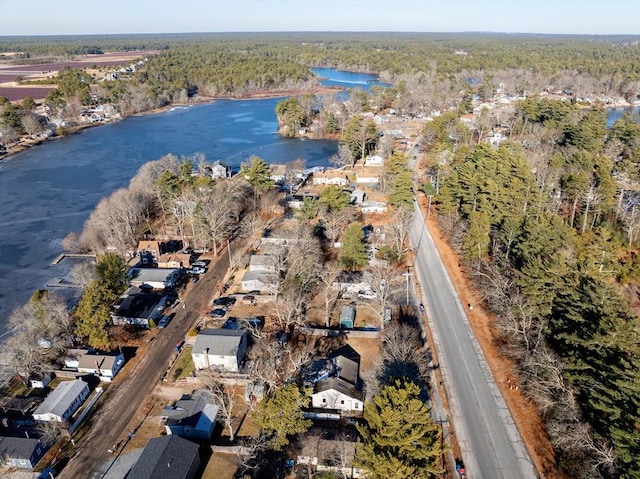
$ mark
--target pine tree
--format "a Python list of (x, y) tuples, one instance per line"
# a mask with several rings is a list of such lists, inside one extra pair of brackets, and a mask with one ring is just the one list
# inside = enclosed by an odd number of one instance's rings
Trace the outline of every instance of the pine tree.
[(289, 444), (289, 436), (296, 434), (305, 432), (311, 425), (311, 420), (305, 419), (301, 408), (307, 406), (308, 402), (308, 398), (295, 384), (291, 383), (281, 388), (276, 390), (270, 398), (259, 403), (258, 408), (255, 414), (255, 419), (262, 429), (271, 435), (270, 444), (272, 449), (279, 450)]
[(397, 380), (395, 384), (388, 386), (381, 390), (364, 409), (365, 424), (356, 426), (363, 439), (362, 445), (357, 449), (355, 463), (367, 471), (368, 479), (380, 479), (431, 478), (445, 470), (440, 466), (443, 449), (441, 428), (432, 420), (430, 408), (421, 400), (419, 387), (411, 382), (403, 383)]
[(249, 161), (249, 163), (243, 163), (242, 165), (240, 174), (246, 178), (251, 186), (258, 192), (265, 192), (272, 188), (274, 183), (270, 178), (270, 173), (269, 166), (265, 161), (265, 160), (257, 156), (252, 156)]
[(365, 266), (368, 261), (368, 256), (364, 242), (364, 234), (361, 225), (356, 222), (349, 224), (343, 235), (342, 242), (342, 253), (340, 259), (341, 263), (348, 269), (356, 269)]

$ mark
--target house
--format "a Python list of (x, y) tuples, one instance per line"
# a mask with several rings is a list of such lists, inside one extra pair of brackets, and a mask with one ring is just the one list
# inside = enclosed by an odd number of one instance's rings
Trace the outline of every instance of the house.
[(278, 184), (284, 184), (286, 180), (287, 170), (287, 165), (283, 164), (271, 164), (269, 167), (270, 172), (269, 179)]
[(342, 308), (340, 315), (340, 327), (349, 329), (353, 328), (354, 324), (355, 314), (355, 308), (349, 305), (347, 305)]
[(350, 184), (350, 180), (344, 170), (326, 170), (328, 171), (313, 174), (312, 185), (329, 185), (346, 186)]
[(356, 271), (350, 272), (346, 271), (342, 271), (338, 276), (332, 285), (334, 289), (339, 291), (344, 294), (357, 293), (362, 290), (371, 290), (372, 288), (373, 277), (371, 273), (366, 271)]
[(139, 241), (137, 249), (141, 264), (144, 266), (152, 266), (158, 262), (158, 258), (166, 251), (165, 243), (160, 241)]
[(299, 240), (295, 237), (295, 233), (293, 231), (286, 229), (269, 229), (265, 230), (261, 239), (261, 246), (266, 245), (276, 245), (280, 246), (299, 243)]
[(59, 384), (46, 398), (40, 405), (33, 414), (33, 418), (38, 421), (65, 422), (69, 420), (75, 411), (79, 409), (90, 394), (88, 384), (80, 379), (70, 381), (66, 381)]
[(352, 204), (359, 205), (364, 202), (366, 195), (364, 191), (360, 189), (357, 189), (352, 192), (350, 197), (350, 201)]
[(360, 478), (365, 477), (365, 472), (353, 466), (357, 443), (345, 440), (331, 439), (325, 439), (323, 434), (322, 436), (318, 435), (313, 435), (303, 443), (300, 453), (297, 457), (297, 463), (314, 466), (316, 473), (327, 472), (336, 474), (340, 477), (349, 478)]
[(367, 166), (382, 166), (384, 163), (384, 159), (382, 156), (378, 155), (374, 155), (372, 156), (368, 156), (365, 158), (364, 165)]
[(188, 268), (190, 265), (191, 255), (185, 253), (175, 252), (173, 253), (168, 253), (160, 255), (157, 259), (156, 265), (160, 269), (171, 269)]
[(269, 273), (276, 273), (277, 258), (272, 255), (260, 254), (256, 254), (251, 256), (249, 266), (249, 271)]
[(312, 201), (317, 201), (319, 198), (319, 196), (315, 194), (310, 194), (307, 193), (303, 194), (298, 194), (288, 195), (286, 198), (287, 206), (292, 209), (300, 209), (304, 202), (306, 198)]
[(129, 479), (194, 479), (200, 466), (199, 445), (175, 435), (168, 435), (150, 439), (144, 449), (138, 460), (125, 478)]
[(10, 437), (0, 436), (0, 457), (6, 466), (22, 469), (33, 469), (39, 461), (49, 449), (50, 445), (46, 443), (43, 439), (39, 439), (24, 437)]
[(266, 273), (258, 271), (247, 271), (243, 276), (241, 282), (242, 291), (254, 291), (267, 292), (274, 291), (278, 283), (278, 275), (271, 273)]
[(33, 374), (29, 376), (29, 382), (32, 388), (43, 389), (51, 382), (52, 378), (53, 377), (49, 374), (42, 373), (37, 375)]
[[(362, 412), (364, 397), (359, 379), (360, 354), (349, 345), (345, 345), (329, 355), (327, 359), (329, 372), (328, 376), (315, 383), (315, 391), (312, 395), (312, 408), (320, 408), (335, 409), (349, 412), (353, 411)], [(341, 324), (342, 317), (349, 318), (352, 324), (356, 312), (351, 306), (345, 306), (341, 314)]]
[(237, 373), (246, 354), (248, 345), (248, 334), (246, 330), (221, 329), (205, 329), (198, 332), (192, 351), (192, 357), (196, 370), (215, 368)]
[(174, 287), (181, 275), (180, 269), (172, 268), (131, 268), (127, 274), (129, 278), (129, 282), (131, 286), (145, 287), (147, 288), (161, 290)]
[(105, 354), (89, 353), (87, 350), (87, 354), (80, 356), (77, 360), (78, 364), (76, 370), (80, 373), (98, 376), (102, 382), (111, 382), (121, 368), (124, 364), (124, 355), (120, 352), (112, 354)]
[(379, 202), (374, 200), (363, 202), (359, 205), (360, 207), (360, 211), (364, 214), (378, 214), (383, 213), (387, 211), (387, 204), (383, 202)]
[(143, 292), (137, 287), (131, 287), (119, 298), (114, 307), (111, 317), (114, 325), (124, 325), (129, 324), (148, 329), (152, 321), (156, 323), (162, 315), (165, 309), (168, 297), (164, 294)]
[(353, 412), (351, 411), (363, 412), (364, 398), (363, 392), (356, 389), (356, 386), (336, 377), (321, 380), (316, 383), (315, 391), (312, 395), (312, 408), (323, 408), (337, 410), (344, 412)]
[(330, 374), (354, 385), (357, 385), (359, 380), (359, 367), (361, 358), (359, 353), (354, 348), (347, 344), (330, 354), (327, 359), (332, 364), (332, 370)]
[(206, 440), (211, 439), (212, 434), (215, 427), (218, 408), (214, 403), (213, 395), (209, 392), (204, 390), (198, 390), (189, 395), (185, 395), (179, 400), (172, 405), (164, 407), (161, 415), (167, 435), (175, 435), (189, 439), (202, 439)]
[(224, 164), (219, 161), (216, 161), (210, 166), (205, 167), (205, 172), (210, 175), (212, 179), (217, 179), (229, 177), (231, 176), (231, 168)]
[(367, 167), (356, 170), (356, 184), (364, 184), (375, 185), (379, 184), (379, 175), (378, 168), (373, 169)]

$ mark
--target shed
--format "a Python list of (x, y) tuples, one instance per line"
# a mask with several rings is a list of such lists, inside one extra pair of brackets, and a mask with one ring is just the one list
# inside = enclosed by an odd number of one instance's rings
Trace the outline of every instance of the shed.
[(355, 311), (354, 307), (350, 305), (347, 305), (342, 308), (340, 315), (340, 327), (343, 328), (352, 329), (354, 325), (355, 315)]

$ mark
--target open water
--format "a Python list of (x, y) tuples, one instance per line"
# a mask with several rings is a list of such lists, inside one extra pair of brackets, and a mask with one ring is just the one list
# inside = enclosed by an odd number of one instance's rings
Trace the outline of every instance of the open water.
[[(80, 232), (87, 217), (101, 198), (126, 185), (141, 165), (169, 153), (180, 156), (203, 152), (209, 161), (222, 160), (236, 167), (253, 155), (257, 155), (269, 162), (285, 162), (300, 158), (306, 160), (306, 166), (328, 166), (330, 157), (337, 152), (337, 142), (327, 140), (307, 140), (282, 138), (277, 133), (275, 110), (278, 99), (240, 101), (220, 100), (211, 104), (186, 107), (175, 107), (163, 113), (134, 117), (115, 123), (86, 130), (67, 138), (51, 141), (18, 154), (0, 163), (0, 336), (6, 332), (6, 320), (11, 311), (28, 300), (34, 290), (42, 288), (53, 278), (66, 276), (70, 266), (67, 261), (53, 267), (50, 262), (62, 252), (61, 241), (71, 231)], [(334, 72), (341, 85), (347, 88), (367, 88), (376, 82), (376, 76), (356, 73)], [(321, 75), (331, 82), (333, 70), (322, 69)]]

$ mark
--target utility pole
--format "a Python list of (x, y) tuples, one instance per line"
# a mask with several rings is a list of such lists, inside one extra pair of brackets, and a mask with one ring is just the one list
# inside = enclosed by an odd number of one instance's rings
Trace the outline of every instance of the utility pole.
[(409, 278), (414, 275), (408, 271), (410, 267), (411, 266), (407, 265), (407, 272), (402, 275), (406, 277), (406, 303), (408, 306), (409, 302)]
[(227, 240), (227, 248), (229, 260), (229, 270), (231, 270), (232, 266), (232, 257), (230, 247), (230, 243), (228, 239)]

